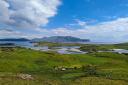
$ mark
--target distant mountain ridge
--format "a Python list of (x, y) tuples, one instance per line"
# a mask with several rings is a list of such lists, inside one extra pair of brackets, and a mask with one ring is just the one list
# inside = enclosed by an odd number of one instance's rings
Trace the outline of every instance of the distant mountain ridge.
[(29, 39), (23, 38), (6, 38), (4, 39), (0, 39), (0, 41), (31, 41)]
[(25, 41), (38, 42), (42, 42), (40, 41), (45, 42), (61, 42), (62, 44), (62, 42), (66, 43), (67, 41), (67, 43), (74, 42), (74, 43), (79, 42), (88, 42), (91, 40), (87, 39), (82, 39), (70, 36), (53, 36), (51, 37), (37, 38), (35, 38), (31, 40), (24, 38), (6, 38), (0, 39), (0, 41)]
[(82, 39), (70, 36), (54, 36), (50, 37), (38, 38), (32, 39), (32, 41), (38, 42), (42, 41), (47, 42), (89, 42), (91, 40), (87, 39)]

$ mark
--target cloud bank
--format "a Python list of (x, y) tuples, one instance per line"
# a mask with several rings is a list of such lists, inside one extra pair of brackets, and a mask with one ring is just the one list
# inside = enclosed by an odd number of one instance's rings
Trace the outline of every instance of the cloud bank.
[(76, 26), (77, 25), (80, 25), (81, 27), (80, 29), (66, 28), (59, 28), (53, 29), (50, 31), (46, 29), (47, 30), (43, 30), (41, 31), (40, 29), (40, 32), (45, 33), (44, 37), (46, 35), (52, 36), (53, 35), (62, 35), (67, 36), (65, 35), (72, 36), (83, 38), (88, 38), (94, 41), (99, 41), (112, 42), (110, 41), (115, 42), (123, 42), (121, 41), (125, 42), (128, 41), (128, 19), (127, 17), (125, 18), (119, 18), (115, 20), (104, 22), (99, 23), (94, 25), (90, 25), (86, 24), (82, 21), (77, 22)]
[(0, 3), (0, 23), (6, 24), (7, 25), (11, 27), (22, 28), (27, 28), (25, 29), (32, 28), (30, 29), (35, 28), (36, 28), (42, 25), (43, 26), (47, 24), (49, 20), (49, 18), (55, 16), (57, 13), (57, 8), (60, 4), (60, 1), (58, 0), (1, 0)]

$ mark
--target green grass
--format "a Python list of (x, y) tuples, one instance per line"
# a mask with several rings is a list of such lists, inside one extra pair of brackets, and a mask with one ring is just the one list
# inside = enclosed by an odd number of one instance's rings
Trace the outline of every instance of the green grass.
[(65, 46), (83, 46), (85, 44), (73, 43), (60, 43), (48, 42), (40, 42), (36, 45), (39, 46), (45, 46), (52, 47)]
[[(112, 53), (99, 53), (81, 54), (69, 54), (71, 55), (65, 54), (59, 54), (51, 52), (46, 52), (36, 51), (28, 49), (22, 48), (17, 48), (13, 51), (0, 51), (0, 85), (127, 85), (128, 81), (128, 55)], [(86, 74), (87, 73), (83, 71), (81, 67), (87, 65), (93, 65), (97, 66), (98, 75), (94, 75), (90, 76)], [(14, 76), (16, 74), (20, 74), (18, 73), (31, 74), (34, 78), (34, 80), (26, 80), (20, 79)], [(58, 67), (72, 68), (76, 67), (78, 69), (72, 69), (64, 71), (57, 70), (57, 72), (54, 68), (55, 66)]]
[[(97, 50), (108, 50), (117, 48), (124, 49), (128, 49), (128, 43), (112, 44), (87, 44), (73, 43), (60, 43), (46, 42), (38, 42), (37, 46), (45, 46), (52, 47), (65, 46), (81, 46), (86, 48), (86, 49), (80, 49), (83, 50), (89, 50), (89, 49), (93, 48)], [(87, 48), (88, 47), (88, 49)]]
[(114, 49), (124, 49), (128, 50), (128, 43), (121, 43), (119, 44), (96, 44), (98, 45), (94, 44), (88, 44), (80, 45), (82, 44), (78, 45), (81, 46), (80, 49), (80, 50), (85, 51), (93, 52), (100, 51), (104, 51)]

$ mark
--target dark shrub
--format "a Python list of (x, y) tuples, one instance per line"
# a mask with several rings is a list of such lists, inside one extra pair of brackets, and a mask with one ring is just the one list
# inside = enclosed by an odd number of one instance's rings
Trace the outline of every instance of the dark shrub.
[(82, 70), (86, 73), (85, 74), (89, 76), (90, 74), (90, 76), (97, 75), (98, 74), (97, 70), (97, 66), (93, 65), (88, 65), (86, 66), (82, 66)]

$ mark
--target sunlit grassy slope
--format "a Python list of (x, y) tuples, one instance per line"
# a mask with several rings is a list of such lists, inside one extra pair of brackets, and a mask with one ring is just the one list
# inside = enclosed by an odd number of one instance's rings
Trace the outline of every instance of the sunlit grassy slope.
[[(112, 53), (97, 53), (83, 54), (79, 54), (63, 55), (55, 53), (48, 52), (44, 52), (36, 51), (28, 49), (21, 48), (17, 48), (12, 51), (0, 51), (0, 85), (128, 85), (128, 55)], [(83, 68), (81, 67), (89, 65), (95, 66), (98, 68), (96, 69), (97, 73), (96, 75), (88, 75), (88, 73), (82, 70)], [(35, 79), (29, 80), (24, 80), (13, 75), (20, 74), (20, 73), (24, 74), (30, 74)], [(63, 71), (54, 69), (55, 67), (59, 67), (70, 68), (70, 69)], [(71, 69), (74, 68), (76, 69)]]

